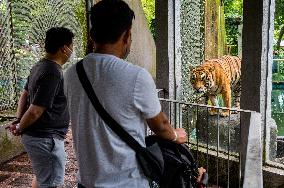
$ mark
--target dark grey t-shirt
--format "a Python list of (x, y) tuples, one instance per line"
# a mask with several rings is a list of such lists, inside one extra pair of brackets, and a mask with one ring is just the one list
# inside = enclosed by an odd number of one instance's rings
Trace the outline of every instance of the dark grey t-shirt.
[(28, 104), (33, 104), (39, 106), (45, 107), (46, 109), (40, 118), (24, 131), (24, 134), (37, 137), (53, 137), (63, 139), (66, 134), (68, 128), (69, 120), (69, 116), (67, 106), (67, 102), (66, 98), (64, 94), (63, 79), (63, 74), (61, 66), (54, 62), (46, 59), (43, 59), (36, 63), (33, 67), (28, 78), (25, 88), (28, 92)]

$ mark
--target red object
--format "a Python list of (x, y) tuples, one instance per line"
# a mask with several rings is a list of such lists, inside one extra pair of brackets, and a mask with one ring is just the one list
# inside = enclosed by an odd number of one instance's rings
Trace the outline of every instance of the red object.
[(206, 186), (202, 183), (198, 183), (197, 186), (197, 188), (205, 188)]

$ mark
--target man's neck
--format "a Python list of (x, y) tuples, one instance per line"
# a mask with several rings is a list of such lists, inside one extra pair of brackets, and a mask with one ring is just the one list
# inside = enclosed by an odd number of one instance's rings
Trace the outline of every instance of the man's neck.
[(44, 58), (46, 59), (54, 62), (61, 66), (64, 64), (60, 58), (55, 54), (46, 53), (45, 57)]
[(119, 44), (98, 44), (100, 45), (96, 45), (95, 51), (94, 51), (95, 53), (108, 54), (113, 55), (119, 58), (123, 58), (124, 55)]

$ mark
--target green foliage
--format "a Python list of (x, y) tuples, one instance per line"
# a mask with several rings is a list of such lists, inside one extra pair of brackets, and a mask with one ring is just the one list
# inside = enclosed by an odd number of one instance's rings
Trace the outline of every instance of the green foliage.
[(273, 81), (276, 82), (283, 82), (284, 80), (284, 75), (280, 73), (274, 73), (272, 76)]
[(147, 21), (150, 29), (153, 36), (155, 37), (155, 0), (141, 0), (142, 5), (144, 12), (146, 16)]
[(224, 0), (225, 12), (226, 16), (229, 17), (242, 17), (243, 13), (243, 0)]
[(84, 52), (82, 55), (86, 54), (87, 48), (87, 22), (86, 7), (85, 0), (80, 0), (78, 1), (74, 1), (73, 6), (75, 14), (81, 28), (82, 28), (83, 34), (83, 41), (82, 39)]
[[(242, 23), (243, 11), (243, 0), (226, 0), (224, 1), (225, 11), (225, 24), (227, 40), (227, 44), (236, 46), (238, 42), (237, 40), (238, 38), (238, 25)], [(237, 53), (237, 49), (236, 51), (235, 49), (233, 53)]]
[[(274, 27), (274, 37), (275, 41), (277, 41), (279, 36), (279, 34), (281, 27), (284, 27), (284, 0), (275, 0), (275, 10)], [(282, 39), (283, 41), (283, 38)]]
[(74, 42), (74, 49), (78, 58), (85, 55), (87, 43), (87, 24), (85, 6), (85, 0), (67, 0), (63, 1), (53, 0), (18, 0), (12, 3), (13, 33), (12, 31), (14, 42), (14, 47), (13, 52), (15, 56), (17, 77), (17, 91), (21, 91), (24, 86), (27, 76), (32, 65), (42, 57), (44, 51), (43, 47), (44, 45), (45, 33), (50, 27), (59, 26), (69, 27), (75, 35)]

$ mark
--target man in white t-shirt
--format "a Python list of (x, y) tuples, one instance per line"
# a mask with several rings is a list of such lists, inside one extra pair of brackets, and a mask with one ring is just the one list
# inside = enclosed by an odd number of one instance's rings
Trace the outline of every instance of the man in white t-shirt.
[[(143, 146), (145, 146), (146, 121), (150, 129), (158, 136), (172, 141), (178, 143), (184, 143), (186, 140), (186, 134), (184, 129), (173, 129), (166, 116), (161, 110), (161, 106), (157, 96), (155, 84), (151, 76), (145, 69), (127, 62), (123, 60), (127, 55), (130, 49), (131, 41), (131, 29), (134, 13), (125, 2), (118, 0), (103, 0), (92, 7), (91, 14), (91, 24), (92, 22), (91, 36), (95, 44), (95, 53), (91, 53), (84, 58), (83, 65), (87, 75), (99, 100), (108, 113), (132, 136)], [(78, 175), (78, 187), (95, 188), (144, 188), (149, 187), (149, 183), (140, 168), (135, 155), (135, 151), (128, 146), (124, 141), (119, 138), (101, 118), (95, 110), (85, 92), (78, 78), (75, 66), (71, 66), (65, 73), (65, 81), (64, 85), (70, 113), (74, 146), (79, 168)]]

